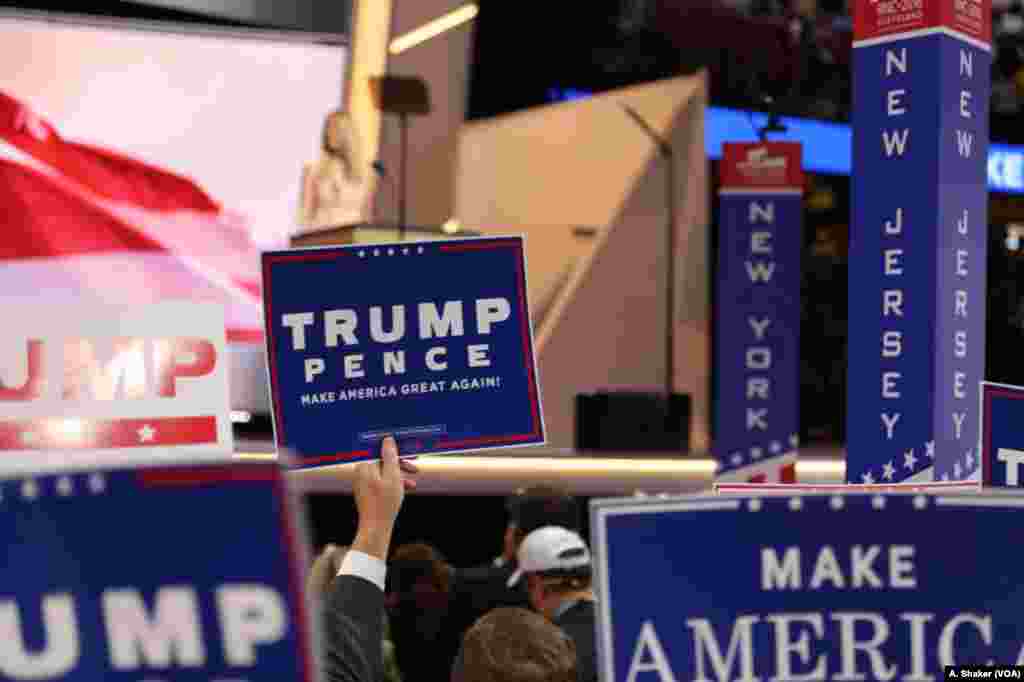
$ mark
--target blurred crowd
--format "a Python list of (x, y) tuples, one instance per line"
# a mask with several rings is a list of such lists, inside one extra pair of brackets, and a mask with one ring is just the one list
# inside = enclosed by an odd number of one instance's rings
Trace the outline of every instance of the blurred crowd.
[[(576, 499), (558, 485), (542, 485), (519, 490), (507, 500), (507, 526), (491, 530), (502, 535), (503, 552), (485, 565), (460, 567), (451, 566), (436, 548), (424, 543), (403, 544), (390, 551), (379, 545), (379, 564), (361, 548), (359, 539), (374, 535), (365, 530), (365, 519), (382, 516), (373, 512), (376, 485), (385, 494), (389, 484), (398, 487), (397, 453), (392, 442), (385, 447), (384, 463), (363, 463), (354, 491), (360, 516), (360, 528), (353, 546), (329, 544), (318, 555), (307, 576), (308, 594), (324, 608), (324, 664), (328, 680), (405, 682), (447, 680), (454, 682), (546, 682), (590, 682), (598, 680), (595, 639), (595, 601), (590, 548), (580, 535), (582, 516)], [(381, 601), (379, 613), (367, 607), (375, 598)], [(378, 595), (369, 582), (381, 588)]]

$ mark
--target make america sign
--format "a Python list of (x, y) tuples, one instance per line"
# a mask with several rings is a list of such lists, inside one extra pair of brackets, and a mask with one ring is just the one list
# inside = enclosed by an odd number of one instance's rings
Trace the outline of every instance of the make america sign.
[(599, 644), (602, 679), (611, 682), (869, 680), (929, 682), (942, 678), (943, 665), (1024, 663), (1024, 603), (1018, 564), (1005, 556), (1006, 538), (1014, 536), (1024, 517), (1024, 496), (986, 496), (962, 494), (844, 494), (826, 495), (687, 497), (670, 500), (604, 500), (591, 505), (593, 538), (598, 564)]

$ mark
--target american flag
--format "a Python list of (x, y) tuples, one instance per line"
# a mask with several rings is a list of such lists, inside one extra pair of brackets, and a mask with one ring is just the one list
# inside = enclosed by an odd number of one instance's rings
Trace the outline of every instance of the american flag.
[(57, 129), (17, 99), (0, 90), (0, 215), (4, 230), (0, 243), (0, 297), (48, 302), (143, 304), (169, 299), (212, 301), (224, 304), (229, 341), (261, 341), (259, 250), (250, 237), (246, 220), (223, 208), (192, 180), (108, 149), (62, 138)]

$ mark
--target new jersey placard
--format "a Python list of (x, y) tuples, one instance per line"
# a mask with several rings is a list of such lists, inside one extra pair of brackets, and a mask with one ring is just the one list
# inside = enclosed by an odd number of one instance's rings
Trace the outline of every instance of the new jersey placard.
[(447, 453), (537, 444), (545, 441), (526, 290), (524, 251), (522, 237), (489, 238), (333, 247), (264, 253), (263, 276), (269, 367), (278, 448), (291, 449), (297, 469), (379, 457), (379, 442), (387, 435), (395, 436), (403, 455)]
[(315, 676), (310, 635), (300, 577), (308, 565), (281, 470), (275, 463), (220, 464), (112, 470), (0, 480), (0, 544), (7, 549), (0, 565), (0, 680), (33, 680), (39, 682), (170, 682), (314, 682)]
[(1024, 496), (1017, 494), (863, 494), (845, 493), (626, 499), (597, 501), (590, 507), (596, 560), (599, 664), (604, 682), (711, 680), (775, 681), (818, 680), (943, 680), (944, 666), (1024, 663), (1023, 594), (1018, 563), (1007, 547), (1024, 520)]

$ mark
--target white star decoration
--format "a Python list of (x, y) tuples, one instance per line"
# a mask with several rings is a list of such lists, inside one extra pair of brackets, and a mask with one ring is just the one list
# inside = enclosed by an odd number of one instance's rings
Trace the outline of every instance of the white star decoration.
[(914, 507), (919, 510), (926, 508), (927, 504), (927, 498), (922, 495), (916, 495), (913, 501)]
[(98, 473), (94, 473), (89, 477), (88, 484), (90, 491), (95, 494), (101, 493), (105, 490), (106, 484), (104, 477)]
[(366, 253), (365, 250), (361, 250), (358, 252), (358, 256), (361, 258), (365, 258)]
[(417, 248), (417, 252), (418, 254), (422, 254), (424, 251), (423, 247), (422, 246)]
[(379, 249), (374, 249), (373, 254), (375, 256), (379, 256), (380, 254), (380, 253)]
[(789, 508), (794, 511), (800, 510), (802, 507), (802, 500), (798, 497), (792, 497), (789, 502)]
[(60, 496), (68, 496), (72, 494), (73, 488), (72, 480), (68, 477), (64, 476), (59, 478), (57, 484), (57, 491)]
[(760, 510), (762, 506), (760, 498), (754, 498), (749, 500), (748, 504), (749, 510), (755, 512)]
[(872, 498), (872, 504), (873, 508), (877, 510), (881, 510), (885, 508), (886, 501), (884, 497), (880, 495), (877, 495)]
[(931, 459), (935, 459), (935, 440), (927, 442), (925, 445), (926, 449), (926, 456)]
[(870, 471), (862, 475), (862, 482), (865, 484), (874, 484), (875, 482), (873, 477)]
[(910, 469), (914, 469), (918, 460), (914, 456), (914, 450), (912, 449), (904, 453), (904, 464), (905, 468)]
[(763, 449), (759, 447), (755, 447), (750, 449), (751, 457), (756, 460), (762, 457), (763, 453)]
[(389, 248), (387, 252), (388, 255), (390, 256), (394, 255), (395, 252), (394, 249)]
[(950, 480), (949, 475), (948, 473), (944, 473), (941, 478), (941, 481), (946, 482), (948, 482)]
[(403, 248), (402, 250), (402, 254), (404, 255), (408, 255), (409, 253), (409, 249), (407, 248)]
[(892, 480), (895, 472), (895, 468), (891, 460), (883, 466), (883, 479), (890, 481)]
[(772, 441), (770, 446), (770, 450), (773, 454), (777, 454), (781, 452), (782, 448), (781, 444), (777, 441)]
[(830, 500), (830, 505), (833, 510), (841, 510), (844, 505), (844, 501), (841, 496), (835, 495)]
[(22, 483), (21, 490), (22, 497), (28, 500), (34, 500), (38, 495), (38, 484), (33, 480), (29, 479)]
[(739, 453), (735, 453), (737, 454), (732, 455), (730, 462), (735, 466), (740, 466), (743, 462), (743, 457)]
[(150, 424), (146, 424), (136, 431), (140, 442), (148, 442), (153, 441), (156, 433), (156, 431)]

